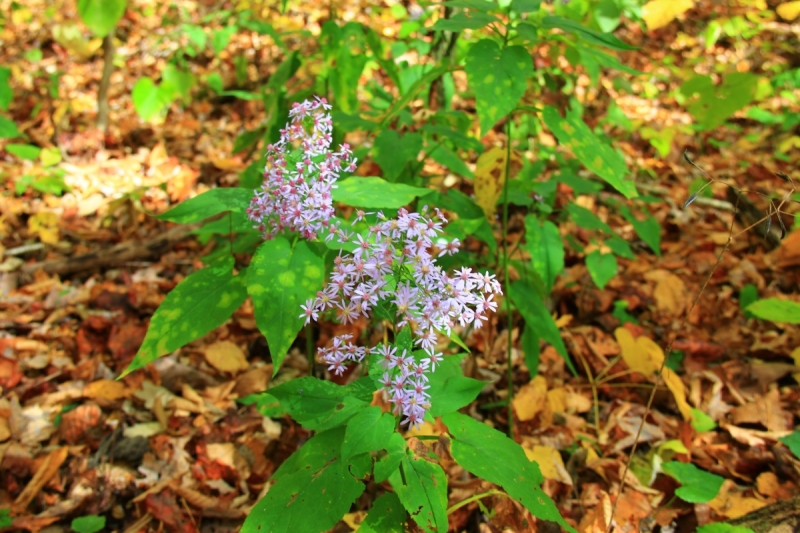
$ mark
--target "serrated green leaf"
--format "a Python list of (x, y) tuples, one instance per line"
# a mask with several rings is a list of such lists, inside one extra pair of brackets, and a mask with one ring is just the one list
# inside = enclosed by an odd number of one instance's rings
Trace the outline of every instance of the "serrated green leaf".
[(509, 114), (516, 106), (524, 94), (527, 87), (527, 79), (533, 72), (532, 60), (525, 48), (520, 46), (512, 46), (502, 49), (494, 40), (484, 39), (472, 45), (467, 55), (465, 66), (470, 89), (475, 93), (477, 111), (481, 128), (481, 134), (485, 134), (503, 117)]
[(447, 531), (448, 523), (446, 508), (447, 504), (447, 476), (440, 466), (415, 455), (408, 451), (403, 458), (398, 469), (389, 478), (389, 482), (400, 500), (413, 519), (425, 532), (440, 533)]
[(77, 533), (95, 533), (104, 529), (106, 525), (106, 516), (89, 515), (73, 519), (70, 527)]
[(233, 274), (233, 257), (226, 264), (218, 267), (208, 267), (194, 272), (184, 279), (168, 294), (151, 319), (144, 341), (133, 360), (120, 377), (138, 369), (204, 335), (223, 324), (244, 301), (247, 296), (245, 285), (246, 271), (241, 271), (238, 276)]
[(586, 265), (593, 282), (602, 290), (610, 280), (617, 274), (618, 268), (616, 257), (612, 254), (602, 254), (599, 250), (595, 250), (586, 256)]
[(162, 220), (184, 224), (188, 224), (201, 221), (217, 214), (229, 211), (240, 213), (245, 213), (254, 194), (250, 189), (237, 188), (223, 188), (211, 189), (195, 197), (185, 201), (169, 211), (154, 217)]
[(599, 32), (588, 28), (572, 20), (563, 17), (555, 16), (547, 16), (542, 19), (542, 26), (547, 29), (557, 28), (575, 35), (586, 42), (618, 50), (637, 50), (638, 48), (625, 43), (612, 34)]
[(360, 411), (348, 422), (344, 441), (342, 447), (342, 457), (346, 459), (359, 454), (381, 450), (394, 431), (395, 419), (392, 415), (382, 412), (378, 406), (371, 406)]
[(366, 408), (369, 403), (352, 396), (347, 387), (343, 387), (331, 382), (321, 380), (310, 376), (306, 376), (270, 389), (269, 393), (276, 398), (293, 419), (308, 429), (322, 431), (344, 424), (354, 416)]
[(360, 524), (358, 529), (359, 533), (404, 533), (405, 529), (406, 513), (397, 495), (388, 491), (374, 501), (366, 517)]
[(775, 322), (794, 324), (800, 324), (800, 303), (789, 300), (785, 300), (774, 298), (769, 298), (756, 301), (746, 307), (746, 310), (759, 319), (768, 320)]
[[(291, 468), (276, 472), (273, 478), (277, 480), (264, 497), (252, 508), (242, 527), (242, 533), (294, 533), (298, 532), (321, 533), (335, 526), (366, 487), (351, 472), (352, 462), (345, 461), (339, 456), (344, 432), (337, 429), (318, 435), (309, 441), (284, 464), (289, 463)], [(363, 465), (358, 465), (352, 470), (363, 470)], [(363, 463), (364, 458), (359, 456), (357, 463)], [(312, 448), (309, 452), (303, 453), (306, 447)], [(304, 457), (295, 460), (295, 455)]]
[(513, 498), (522, 504), (537, 518), (554, 521), (569, 531), (576, 532), (563, 518), (552, 500), (540, 487), (544, 480), (537, 463), (529, 461), (521, 446), (502, 433), (465, 415), (458, 413), (451, 413), (441, 417), (452, 437), (451, 450), (453, 457), (459, 465), (472, 474), (500, 486)]
[(552, 345), (561, 356), (574, 375), (578, 375), (569, 356), (556, 324), (537, 292), (528, 284), (522, 281), (515, 281), (509, 288), (509, 295), (528, 326), (536, 328), (536, 335)]
[(379, 458), (374, 467), (374, 479), (376, 483), (381, 483), (389, 478), (392, 473), (396, 471), (405, 455), (407, 446), (404, 437), (395, 431), (384, 444), (383, 448), (387, 454)]
[(628, 171), (624, 158), (606, 144), (600, 141), (583, 121), (579, 117), (571, 116), (563, 119), (554, 107), (545, 106), (542, 115), (544, 122), (561, 143), (569, 147), (577, 159), (587, 168), (599, 176), (628, 198), (633, 198), (637, 196), (636, 188), (632, 180), (628, 179)]
[(125, 12), (127, 2), (124, 0), (78, 0), (78, 10), (80, 18), (93, 33), (99, 37), (104, 37), (112, 31)]
[(675, 491), (676, 495), (685, 501), (692, 503), (705, 503), (710, 501), (716, 497), (723, 484), (725, 478), (705, 471), (698, 468), (693, 464), (673, 461), (661, 464), (662, 470), (683, 485)]
[(333, 190), (333, 200), (350, 206), (377, 209), (396, 209), (408, 205), (416, 198), (426, 196), (434, 191), (431, 189), (415, 187), (399, 183), (392, 183), (377, 177), (351, 177), (337, 183), (337, 188)]
[(274, 364), (274, 374), (278, 370), (291, 345), (304, 323), (301, 306), (306, 300), (315, 298), (316, 294), (321, 288), (324, 280), (325, 268), (323, 258), (317, 255), (307, 241), (299, 240), (293, 245), (283, 236), (264, 242), (259, 246), (250, 263), (247, 281), (247, 291), (253, 302), (256, 323), (260, 331), (265, 335)]
[(556, 278), (564, 269), (564, 246), (557, 227), (551, 221), (540, 221), (535, 215), (527, 215), (525, 219), (526, 239), (526, 248), (530, 255), (533, 268), (541, 277), (545, 285), (547, 293), (551, 291)]
[(796, 430), (789, 435), (785, 437), (781, 437), (779, 440), (788, 447), (793, 454), (800, 460), (800, 430)]

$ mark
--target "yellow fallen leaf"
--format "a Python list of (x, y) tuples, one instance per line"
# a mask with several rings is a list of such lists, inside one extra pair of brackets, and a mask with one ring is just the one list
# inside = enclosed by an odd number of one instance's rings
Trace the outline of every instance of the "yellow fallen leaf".
[(83, 390), (83, 396), (87, 398), (111, 401), (114, 401), (127, 398), (131, 394), (131, 390), (122, 382), (114, 380), (103, 379), (92, 382), (85, 386)]
[(664, 277), (657, 282), (653, 295), (658, 309), (661, 313), (672, 316), (679, 316), (685, 309), (687, 305), (687, 293), (685, 285), (679, 277), (671, 273), (667, 273)]
[(547, 401), (553, 413), (563, 413), (567, 412), (567, 390), (563, 387), (558, 387), (547, 391)]
[[(495, 215), (497, 202), (501, 194), (505, 180), (506, 149), (502, 147), (493, 147), (482, 154), (477, 160), (474, 181), (474, 190), (476, 198), (476, 202), (483, 210), (491, 223)], [(522, 166), (522, 160), (519, 154), (512, 151), (509, 173), (513, 178)]]
[(741, 494), (731, 480), (726, 480), (717, 496), (708, 503), (709, 507), (719, 514), (729, 519), (735, 519), (762, 508), (770, 503), (753, 497), (746, 497)]
[(542, 474), (545, 478), (558, 481), (570, 485), (574, 484), (572, 479), (566, 469), (560, 454), (556, 449), (550, 446), (536, 445), (531, 449), (524, 449), (525, 453), (529, 460), (537, 463)]
[(31, 216), (28, 220), (28, 228), (29, 232), (37, 235), (42, 243), (49, 244), (56, 244), (59, 239), (59, 231), (57, 227), (59, 216), (52, 212), (42, 211)]
[(666, 26), (677, 17), (692, 8), (694, 4), (694, 0), (653, 0), (646, 3), (642, 8), (642, 17), (650, 31)]
[[(615, 330), (615, 335), (621, 350), (621, 356), (631, 370), (641, 373), (650, 380), (654, 379), (664, 360), (664, 354), (660, 346), (650, 339), (644, 336), (634, 339), (632, 333), (627, 329), (620, 327)], [(686, 391), (685, 386), (679, 376), (665, 365), (662, 372), (662, 378), (674, 397), (682, 416), (687, 420), (692, 420), (691, 407), (686, 400)]]
[(247, 369), (249, 364), (242, 349), (231, 341), (219, 341), (206, 347), (205, 356), (208, 363), (220, 372), (236, 373)]
[(776, 9), (777, 14), (783, 19), (788, 21), (792, 21), (800, 16), (800, 1), (792, 1), (788, 2), (785, 2), (778, 6)]
[(523, 386), (513, 399), (512, 404), (520, 421), (529, 421), (535, 418), (538, 413), (544, 409), (547, 398), (547, 387), (546, 380), (543, 376), (537, 375), (531, 382)]

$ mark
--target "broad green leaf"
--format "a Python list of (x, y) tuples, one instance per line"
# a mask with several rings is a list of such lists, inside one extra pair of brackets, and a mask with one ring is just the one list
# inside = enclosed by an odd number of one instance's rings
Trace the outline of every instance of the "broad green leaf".
[(44, 167), (50, 167), (56, 165), (62, 161), (62, 155), (60, 149), (56, 147), (42, 149), (39, 155), (39, 159)]
[(133, 360), (120, 377), (145, 366), (163, 355), (170, 353), (190, 342), (201, 337), (224, 323), (243, 302), (247, 296), (245, 285), (246, 271), (241, 271), (238, 276), (233, 274), (233, 257), (225, 265), (206, 268), (193, 272), (176, 286), (167, 296), (156, 311), (151, 320), (143, 343)]
[(221, 188), (211, 189), (195, 197), (185, 201), (169, 211), (155, 217), (162, 220), (184, 224), (188, 224), (201, 221), (217, 214), (229, 211), (243, 214), (248, 207), (254, 193), (250, 189), (238, 188)]
[(451, 450), (453, 457), (459, 465), (472, 474), (502, 487), (509, 495), (527, 508), (535, 517), (556, 522), (569, 531), (576, 532), (563, 518), (552, 500), (540, 487), (544, 480), (537, 463), (530, 461), (521, 446), (502, 433), (465, 415), (458, 413), (452, 413), (441, 417), (452, 437)]
[(637, 47), (629, 45), (610, 33), (604, 33), (592, 30), (572, 20), (563, 17), (555, 16), (547, 16), (542, 19), (542, 26), (546, 29), (557, 28), (573, 34), (588, 43), (607, 47), (618, 50), (637, 50)]
[(530, 255), (533, 269), (541, 276), (548, 294), (552, 289), (556, 278), (564, 269), (564, 249), (563, 242), (556, 226), (551, 221), (540, 221), (535, 215), (527, 215), (525, 219), (526, 239), (526, 248)]
[(10, 515), (10, 508), (4, 508), (0, 510), (0, 528), (4, 528), (9, 527), (13, 524), (13, 520)]
[(575, 156), (582, 164), (602, 178), (628, 198), (635, 198), (637, 194), (633, 181), (628, 178), (628, 171), (624, 158), (606, 144), (600, 141), (589, 128), (580, 118), (573, 116), (562, 118), (554, 107), (545, 106), (542, 115), (544, 122), (561, 143), (569, 147)]
[(310, 244), (304, 240), (298, 240), (293, 246), (284, 236), (264, 242), (259, 246), (250, 263), (247, 280), (247, 291), (253, 302), (256, 323), (259, 329), (265, 336), (274, 364), (274, 374), (278, 371), (282, 362), (304, 322), (301, 305), (309, 299), (313, 299), (321, 288), (324, 280), (325, 268), (323, 259), (314, 252)]
[(447, 506), (447, 476), (440, 466), (415, 455), (409, 451), (402, 460), (398, 469), (389, 478), (389, 482), (405, 508), (424, 532), (441, 533), (448, 531)]
[(613, 253), (620, 257), (632, 260), (636, 258), (628, 242), (617, 236), (612, 236), (603, 242), (611, 249)]
[(457, 147), (466, 150), (473, 150), (479, 154), (483, 152), (484, 148), (479, 140), (453, 128), (437, 124), (426, 124), (421, 128), (424, 132), (435, 136), (439, 136), (449, 140)]
[(276, 398), (293, 419), (308, 429), (321, 431), (341, 425), (366, 408), (369, 403), (355, 397), (350, 392), (347, 387), (343, 387), (331, 382), (318, 379), (311, 376), (306, 376), (269, 389), (269, 393)]
[(358, 529), (359, 533), (405, 533), (406, 512), (399, 498), (393, 493), (387, 492), (374, 501), (366, 517), (360, 524)]
[(71, 527), (76, 533), (95, 533), (104, 529), (106, 525), (106, 517), (95, 515), (90, 515), (81, 517), (72, 520)]
[(789, 300), (785, 300), (773, 298), (758, 300), (747, 306), (746, 310), (756, 317), (760, 319), (792, 324), (800, 324), (800, 303)]
[(188, 24), (183, 26), (183, 31), (186, 35), (191, 43), (193, 43), (197, 48), (199, 52), (205, 49), (207, 41), (207, 36), (203, 28), (195, 25), (190, 25)]
[(779, 440), (788, 447), (797, 458), (800, 459), (800, 430), (795, 430), (793, 433), (785, 437), (780, 438)]
[(617, 274), (618, 268), (616, 257), (612, 254), (602, 254), (599, 250), (595, 250), (586, 256), (586, 265), (593, 282), (602, 290), (610, 280)]
[(304, 469), (318, 470), (340, 457), (342, 444), (345, 432), (345, 426), (339, 426), (328, 430), (318, 432), (306, 442), (281, 464), (271, 477), (271, 481), (277, 482), (290, 475)]
[(753, 318), (752, 313), (747, 310), (747, 307), (758, 300), (758, 288), (753, 284), (747, 284), (739, 291), (739, 303), (745, 317), (746, 318)]
[(214, 32), (212, 36), (212, 47), (218, 56), (228, 45), (232, 36), (237, 30), (236, 26), (231, 25)]
[[(293, 472), (286, 468), (279, 476), (280, 468), (273, 478), (277, 480), (264, 497), (252, 508), (242, 527), (242, 533), (294, 533), (298, 532), (321, 533), (334, 527), (366, 488), (363, 483), (354, 477), (350, 470), (363, 470), (364, 457), (355, 458), (360, 464), (353, 468), (353, 461), (344, 461), (340, 456), (340, 448), (336, 447), (337, 439), (340, 446), (343, 432), (334, 430), (317, 436), (308, 442), (286, 462), (296, 467)], [(294, 455), (303, 455), (302, 450), (321, 437), (325, 437), (314, 444), (311, 456), (307, 453), (305, 459), (315, 459), (300, 464)]]
[(10, 85), (11, 71), (9, 67), (0, 67), (0, 109), (7, 111), (13, 98), (13, 91)]
[(166, 96), (165, 92), (160, 89), (150, 77), (144, 77), (137, 80), (134, 86), (131, 94), (135, 110), (142, 120), (149, 121), (157, 116), (163, 111), (170, 101)]
[(255, 393), (236, 400), (239, 403), (243, 405), (255, 405), (260, 415), (271, 418), (279, 418), (286, 414), (286, 410), (281, 405), (277, 398), (267, 392), (263, 392), (259, 393)]
[(500, 9), (497, 3), (487, 0), (449, 0), (441, 4), (450, 7), (473, 9), (480, 12), (486, 12)]
[(454, 14), (450, 19), (441, 19), (437, 20), (433, 27), (433, 31), (446, 31), (459, 32), (468, 29), (476, 30), (484, 27), (491, 23), (501, 21), (496, 16), (485, 13), (475, 12), (468, 13), (462, 12)]
[(429, 382), (430, 388), (428, 392), (431, 397), (431, 407), (429, 411), (430, 415), (435, 417), (455, 411), (470, 404), (477, 396), (486, 384), (481, 381), (465, 377), (460, 364), (466, 354), (460, 354), (446, 357), (435, 371), (429, 375)]
[(558, 327), (537, 292), (528, 284), (522, 281), (515, 281), (509, 288), (509, 295), (528, 326), (536, 329), (536, 335), (552, 345), (565, 361), (573, 374), (577, 374), (559, 332)]
[(388, 413), (383, 413), (379, 407), (373, 406), (362, 410), (348, 422), (344, 441), (342, 447), (342, 457), (346, 459), (361, 453), (377, 451), (381, 449), (394, 432), (395, 418)]
[(234, 146), (232, 150), (234, 154), (247, 150), (254, 146), (264, 135), (265, 131), (265, 127), (260, 127), (253, 130), (244, 132), (237, 137), (234, 142)]
[(688, 106), (688, 111), (697, 121), (700, 128), (704, 131), (712, 130), (722, 124), (736, 112), (746, 106), (755, 98), (759, 79), (757, 75), (745, 72), (733, 72), (725, 77), (719, 86), (714, 85), (710, 77), (701, 75), (696, 76), (688, 80), (681, 86), (680, 91), (685, 97), (696, 97)]
[(512, 10), (518, 13), (528, 13), (540, 10), (541, 0), (512, 0), (511, 5)]
[(375, 162), (381, 167), (384, 176), (389, 182), (397, 179), (406, 167), (412, 167), (417, 164), (417, 160), (422, 147), (422, 135), (418, 133), (406, 133), (401, 137), (396, 130), (383, 130), (376, 138), (373, 149)]
[(0, 139), (9, 139), (17, 137), (21, 134), (20, 133), (15, 123), (11, 120), (3, 116), (0, 116)]
[(472, 178), (474, 177), (474, 174), (469, 168), (464, 160), (455, 152), (442, 144), (435, 149), (429, 155), (433, 160), (447, 168), (457, 175)]
[(185, 71), (170, 63), (164, 69), (162, 73), (162, 87), (163, 95), (165, 100), (171, 100), (179, 95), (185, 102), (190, 100), (192, 89), (196, 83), (196, 78), (189, 70)]
[(337, 188), (333, 190), (333, 200), (355, 207), (360, 207), (378, 209), (396, 209), (408, 205), (416, 198), (425, 196), (433, 192), (433, 189), (421, 188), (398, 183), (392, 183), (377, 177), (350, 177), (338, 183)]
[(112, 31), (125, 12), (127, 2), (124, 0), (78, 0), (78, 10), (80, 18), (89, 29), (98, 37), (104, 37)]
[(581, 228), (602, 231), (612, 235), (614, 234), (609, 225), (602, 221), (593, 213), (588, 209), (571, 202), (567, 206), (567, 210), (574, 222)]
[(36, 146), (27, 144), (8, 144), (4, 147), (6, 151), (22, 159), (29, 160), (35, 160), (39, 159), (42, 149)]
[(467, 55), (465, 66), (470, 89), (475, 93), (477, 112), (480, 122), (481, 134), (485, 134), (503, 117), (509, 114), (515, 107), (524, 94), (527, 87), (527, 80), (533, 71), (531, 56), (523, 46), (510, 46), (502, 50), (494, 40), (484, 39), (472, 45)]
[(633, 214), (628, 206), (620, 205), (618, 207), (620, 213), (633, 227), (639, 237), (653, 250), (656, 255), (661, 256), (661, 250), (660, 245), (661, 239), (661, 228), (658, 222), (650, 213), (644, 212), (645, 217), (644, 220), (640, 220)]
[(700, 409), (692, 408), (691, 410), (692, 418), (691, 423), (694, 429), (699, 433), (711, 431), (717, 427), (716, 423), (714, 421), (710, 416)]
[(601, 0), (594, 9), (594, 19), (601, 32), (606, 33), (606, 34), (614, 31), (619, 25), (622, 12), (617, 3), (613, 0)]
[(723, 484), (724, 478), (697, 468), (694, 464), (671, 461), (661, 465), (662, 470), (683, 485), (675, 491), (676, 495), (685, 501), (691, 503), (705, 503), (715, 498)]
[(376, 483), (381, 483), (389, 478), (392, 473), (396, 471), (405, 455), (407, 446), (405, 440), (400, 433), (394, 432), (384, 444), (383, 448), (387, 454), (379, 458), (375, 464), (374, 471), (374, 479)]

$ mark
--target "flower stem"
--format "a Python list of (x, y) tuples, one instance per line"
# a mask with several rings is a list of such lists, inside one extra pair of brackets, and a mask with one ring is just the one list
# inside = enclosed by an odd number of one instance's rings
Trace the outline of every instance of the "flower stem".
[(476, 494), (451, 506), (447, 511), (447, 515), (451, 514), (460, 508), (471, 503), (482, 499), (487, 497), (494, 496), (508, 496), (507, 494), (499, 490), (495, 489), (492, 489), (483, 493)]
[(503, 189), (503, 216), (502, 225), (503, 247), (503, 263), (505, 287), (505, 295), (504, 299), (508, 322), (507, 329), (508, 342), (507, 351), (507, 364), (508, 400), (507, 409), (509, 437), (513, 439), (514, 435), (513, 407), (512, 403), (514, 390), (513, 381), (512, 343), (513, 333), (513, 319), (509, 289), (510, 285), (509, 272), (508, 242), (507, 238), (508, 230), (508, 193), (510, 174), (511, 152), (511, 116), (509, 116), (506, 123), (507, 142)]

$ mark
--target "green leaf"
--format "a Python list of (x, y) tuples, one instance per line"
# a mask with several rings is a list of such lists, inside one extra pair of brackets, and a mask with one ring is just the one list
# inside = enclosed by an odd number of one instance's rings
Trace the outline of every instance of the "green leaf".
[(474, 174), (469, 168), (464, 160), (455, 152), (442, 144), (428, 154), (432, 159), (443, 166), (451, 170), (454, 174), (470, 178), (474, 178)]
[(552, 290), (556, 278), (564, 269), (564, 246), (557, 227), (551, 221), (540, 221), (535, 215), (527, 215), (525, 219), (526, 239), (526, 248), (530, 255), (533, 268), (541, 277), (548, 293)]
[(745, 107), (755, 98), (759, 79), (757, 75), (745, 72), (733, 72), (725, 77), (719, 86), (714, 85), (710, 77), (701, 75), (696, 76), (686, 81), (680, 88), (680, 93), (687, 97), (698, 95), (688, 106), (689, 113), (696, 119), (701, 130), (706, 131), (712, 130), (722, 124), (737, 111)]
[(392, 473), (396, 471), (405, 455), (407, 446), (404, 437), (395, 431), (386, 442), (383, 448), (387, 453), (375, 463), (374, 472), (374, 479), (375, 483), (381, 483), (389, 478)]
[(470, 13), (463, 12), (454, 14), (451, 18), (445, 19), (440, 19), (432, 26), (433, 31), (444, 31), (459, 32), (468, 29), (476, 30), (484, 27), (494, 22), (500, 22), (500, 19), (490, 14), (478, 12), (472, 12)]
[(381, 450), (387, 441), (394, 432), (395, 418), (388, 413), (382, 413), (380, 407), (372, 406), (362, 410), (348, 422), (344, 441), (342, 447), (342, 457), (346, 459), (359, 454)]
[(60, 150), (56, 147), (41, 149), (39, 156), (40, 161), (44, 167), (50, 167), (56, 165), (62, 161), (62, 155)]
[(620, 8), (614, 0), (601, 0), (594, 9), (594, 18), (599, 28), (602, 32), (607, 34), (614, 31), (619, 25), (622, 12)]
[(800, 430), (795, 430), (793, 433), (785, 437), (779, 439), (782, 443), (786, 445), (797, 458), (800, 459)]
[(756, 317), (765, 320), (769, 320), (773, 322), (777, 322), (793, 324), (800, 324), (800, 303), (789, 300), (783, 300), (775, 298), (767, 298), (758, 300), (747, 306), (746, 310)]
[(255, 405), (260, 415), (271, 418), (279, 418), (286, 414), (286, 410), (281, 405), (277, 398), (266, 392), (259, 393), (256, 393), (237, 399), (237, 402), (243, 405)]
[(472, 45), (467, 55), (465, 66), (470, 88), (475, 92), (477, 112), (482, 135), (488, 131), (503, 117), (509, 114), (516, 106), (524, 94), (527, 87), (527, 78), (534, 72), (530, 55), (523, 46), (511, 46), (501, 50), (496, 41), (484, 39)]
[(617, 274), (618, 268), (616, 257), (612, 254), (602, 254), (599, 250), (595, 250), (586, 256), (586, 265), (593, 282), (602, 290), (610, 280)]
[(89, 515), (73, 519), (70, 527), (77, 533), (95, 533), (104, 529), (106, 525), (106, 516)]
[[(351, 472), (351, 468), (361, 470), (363, 466), (353, 467), (353, 461), (343, 461), (339, 454), (343, 432), (334, 430), (316, 436), (308, 442), (285, 463), (272, 478), (277, 480), (264, 497), (250, 511), (242, 528), (242, 533), (268, 533), (324, 532), (334, 527), (364, 490), (365, 486)], [(282, 467), (287, 463), (297, 467), (294, 471)], [(302, 456), (303, 464), (298, 459), (294, 456)], [(311, 453), (303, 453), (308, 446)], [(360, 463), (364, 463), (364, 458), (360, 456)]]
[(554, 107), (545, 106), (542, 115), (544, 122), (562, 144), (566, 145), (580, 162), (590, 170), (599, 176), (628, 198), (635, 198), (637, 194), (633, 180), (627, 179), (628, 171), (624, 158), (606, 144), (600, 141), (580, 118), (573, 116), (562, 118)]
[(581, 228), (602, 231), (612, 235), (614, 234), (609, 225), (602, 221), (593, 213), (589, 210), (572, 202), (567, 205), (567, 211), (575, 223)]
[(747, 309), (748, 306), (758, 300), (758, 290), (756, 286), (752, 284), (747, 284), (740, 289), (739, 298), (740, 308), (743, 310), (745, 318), (753, 318), (753, 315)]
[(337, 188), (333, 190), (333, 200), (355, 207), (382, 209), (396, 209), (408, 205), (416, 198), (425, 196), (432, 193), (434, 189), (420, 188), (398, 183), (392, 183), (377, 177), (350, 177), (338, 183)]
[(232, 152), (235, 154), (249, 149), (255, 145), (265, 134), (265, 127), (260, 127), (253, 130), (244, 132), (237, 137), (234, 142), (234, 146)]
[(251, 261), (247, 279), (247, 291), (253, 302), (256, 324), (266, 338), (274, 364), (274, 374), (278, 371), (291, 345), (304, 323), (301, 306), (307, 299), (313, 299), (321, 288), (324, 280), (325, 267), (323, 259), (315, 253), (308, 241), (300, 240), (293, 245), (285, 238), (279, 237), (275, 239), (263, 242), (258, 248)]
[(190, 100), (192, 89), (196, 83), (196, 78), (191, 72), (185, 71), (170, 63), (164, 69), (161, 75), (162, 83), (160, 91), (163, 91), (163, 97), (165, 101), (170, 101), (179, 95), (185, 102)]
[(394, 493), (387, 492), (374, 501), (366, 517), (361, 523), (358, 529), (359, 533), (404, 533), (405, 529), (406, 513), (400, 500)]
[(6, 151), (22, 159), (29, 160), (38, 160), (41, 153), (41, 148), (33, 145), (25, 144), (8, 144), (4, 147)]
[(450, 0), (441, 3), (449, 7), (453, 7), (471, 9), (481, 12), (486, 12), (499, 9), (499, 6), (494, 2), (486, 0)]
[(552, 345), (565, 361), (573, 374), (578, 375), (569, 356), (556, 324), (538, 293), (528, 284), (522, 281), (514, 281), (509, 289), (509, 295), (528, 326), (536, 329), (537, 336)]
[(620, 213), (632, 226), (641, 239), (653, 250), (656, 255), (661, 256), (660, 244), (661, 240), (661, 228), (658, 222), (650, 213), (644, 212), (645, 216), (644, 220), (640, 220), (636, 218), (628, 206), (620, 205), (618, 207)]
[(3, 116), (0, 116), (0, 139), (9, 139), (17, 137), (21, 134), (20, 133), (15, 123), (9, 119)]
[(183, 26), (183, 30), (186, 35), (191, 43), (192, 43), (197, 47), (198, 51), (202, 51), (206, 46), (207, 40), (207, 36), (203, 28), (195, 25), (187, 25), (189, 24)]
[(13, 520), (10, 515), (10, 508), (4, 508), (0, 510), (0, 529), (4, 528), (9, 527), (13, 524)]
[(546, 29), (558, 28), (566, 32), (571, 33), (588, 43), (607, 47), (618, 50), (636, 50), (639, 48), (626, 44), (611, 33), (602, 33), (588, 28), (572, 20), (557, 16), (547, 16), (542, 19), (542, 27)]
[[(347, 388), (328, 381), (324, 381), (311, 376), (301, 378), (292, 380), (279, 386), (270, 389), (269, 393), (276, 398), (293, 419), (307, 429), (322, 431), (342, 425), (370, 404), (353, 396)], [(348, 447), (354, 447), (353, 443)]]
[(112, 31), (125, 12), (127, 2), (124, 0), (78, 0), (78, 10), (80, 18), (89, 29), (98, 37), (104, 37)]
[(168, 294), (151, 319), (144, 341), (133, 360), (120, 377), (124, 376), (183, 346), (189, 342), (201, 337), (224, 323), (243, 302), (247, 296), (245, 285), (246, 273), (241, 271), (238, 276), (233, 274), (233, 259), (231, 256), (225, 265), (209, 267), (194, 272), (184, 279)]
[(691, 503), (705, 503), (715, 498), (723, 484), (724, 478), (697, 468), (694, 464), (671, 461), (662, 464), (661, 468), (666, 473), (678, 481), (682, 486), (675, 491), (676, 495), (685, 501)]
[(212, 47), (217, 55), (227, 47), (230, 41), (231, 37), (237, 30), (236, 26), (231, 25), (214, 32), (212, 38)]
[(754, 530), (747, 527), (739, 526), (723, 523), (715, 523), (702, 526), (697, 529), (697, 533), (755, 533)]
[(167, 94), (159, 88), (151, 78), (144, 77), (137, 80), (134, 86), (131, 94), (135, 110), (142, 120), (149, 121), (157, 116), (169, 105), (170, 99), (166, 98)]
[(611, 249), (613, 253), (620, 257), (632, 260), (636, 258), (628, 242), (617, 236), (613, 236), (605, 240), (605, 244)]
[(518, 13), (528, 13), (540, 10), (541, 0), (512, 0), (511, 5), (512, 10)]
[(0, 109), (7, 111), (13, 98), (13, 91), (10, 85), (11, 71), (9, 67), (0, 67)]
[(535, 517), (556, 522), (569, 531), (576, 532), (563, 518), (552, 500), (540, 487), (544, 480), (537, 463), (529, 461), (522, 447), (502, 433), (465, 415), (458, 413), (452, 413), (441, 417), (452, 437), (451, 450), (453, 457), (459, 465), (472, 474), (502, 487), (509, 495), (527, 508)]
[(237, 213), (244, 213), (253, 197), (253, 192), (248, 189), (237, 188), (223, 188), (211, 189), (195, 197), (185, 201), (174, 208), (160, 215), (154, 216), (158, 219), (183, 224), (188, 224), (201, 221), (217, 214), (229, 211)]
[(373, 150), (375, 162), (381, 167), (384, 176), (389, 182), (397, 179), (408, 165), (416, 165), (419, 154), (422, 148), (422, 135), (418, 133), (407, 133), (401, 137), (397, 131), (389, 129), (383, 131), (376, 137)]
[(430, 415), (435, 417), (455, 411), (470, 404), (477, 396), (486, 384), (481, 381), (466, 377), (462, 373), (461, 362), (466, 354), (461, 354), (446, 357), (435, 371), (429, 375), (429, 382), (430, 388), (428, 392), (431, 397), (431, 407), (429, 411)]
[(706, 432), (714, 430), (717, 426), (713, 419), (707, 414), (699, 409), (693, 408), (691, 409), (692, 419), (691, 423), (694, 429), (699, 433)]
[(442, 533), (448, 531), (448, 522), (446, 509), (447, 503), (447, 476), (440, 466), (415, 455), (409, 451), (405, 454), (398, 469), (389, 477), (389, 482), (405, 508), (414, 520), (425, 532)]

